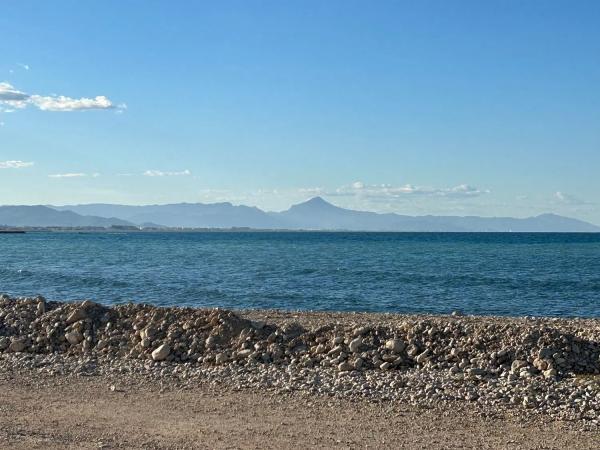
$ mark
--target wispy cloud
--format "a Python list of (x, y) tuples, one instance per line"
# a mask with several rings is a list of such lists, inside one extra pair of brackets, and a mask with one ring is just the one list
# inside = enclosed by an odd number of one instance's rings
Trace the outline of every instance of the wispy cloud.
[(559, 191), (554, 194), (555, 199), (559, 202), (566, 205), (579, 206), (590, 205), (594, 205), (594, 203), (587, 201), (581, 199), (575, 196)]
[(30, 66), (27, 64), (21, 63), (17, 63), (17, 67), (18, 66), (26, 71), (29, 71), (30, 70)]
[(308, 188), (302, 188), (298, 189), (298, 192), (305, 195), (310, 196), (316, 196), (325, 195), (327, 191), (324, 189), (320, 187), (310, 187)]
[(100, 176), (100, 174), (98, 173), (93, 173), (89, 174), (85, 173), (62, 173), (60, 174), (51, 174), (47, 176), (50, 178), (80, 178), (87, 177), (96, 178)]
[(187, 176), (191, 175), (191, 171), (187, 170), (179, 171), (169, 171), (151, 170), (147, 170), (142, 174), (145, 176), (154, 177), (177, 176)]
[(34, 162), (28, 162), (16, 160), (11, 160), (9, 161), (0, 161), (0, 169), (16, 169), (30, 167), (34, 165)]
[(15, 88), (10, 84), (6, 82), (0, 82), (0, 112), (11, 112), (16, 109), (21, 109), (26, 108), (29, 97), (29, 95)]
[[(368, 185), (360, 181), (357, 181), (349, 185), (343, 186), (332, 191), (326, 191), (318, 189), (318, 193), (323, 195), (334, 196), (361, 197), (375, 199), (397, 199), (409, 196), (437, 197), (456, 198), (468, 198), (477, 197), (488, 193), (491, 191), (481, 189), (465, 184), (447, 188), (440, 188), (417, 186), (410, 184), (396, 186), (388, 184)], [(317, 192), (317, 187), (314, 191)]]
[(114, 110), (121, 111), (127, 108), (125, 104), (116, 105), (105, 96), (98, 96), (91, 98), (73, 98), (61, 95), (56, 95), (46, 96), (26, 93), (17, 89), (8, 82), (0, 82), (0, 112), (12, 112), (17, 109), (22, 109), (31, 106), (43, 111), (58, 111), (62, 112), (94, 110)]

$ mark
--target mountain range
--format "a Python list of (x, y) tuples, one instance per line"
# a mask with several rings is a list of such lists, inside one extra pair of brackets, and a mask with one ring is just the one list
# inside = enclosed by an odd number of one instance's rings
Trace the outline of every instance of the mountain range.
[(96, 204), (53, 206), (0, 206), (0, 225), (8, 226), (29, 227), (57, 226), (62, 227), (94, 227), (133, 226), (159, 228), (221, 228), (244, 227), (259, 229), (347, 230), (352, 231), (465, 232), (600, 232), (600, 227), (583, 221), (553, 214), (547, 214), (526, 218), (462, 216), (411, 216), (392, 213), (384, 214), (346, 209), (333, 205), (318, 196), (281, 212), (267, 212), (255, 207), (237, 206), (227, 202), (210, 204), (190, 203), (138, 206), (107, 204)]

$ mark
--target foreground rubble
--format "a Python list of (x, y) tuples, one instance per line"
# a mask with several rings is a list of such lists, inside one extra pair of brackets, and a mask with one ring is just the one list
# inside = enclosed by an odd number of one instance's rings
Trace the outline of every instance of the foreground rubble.
[(92, 302), (73, 303), (47, 302), (42, 297), (14, 299), (4, 295), (0, 297), (0, 371), (35, 370), (45, 375), (124, 375), (185, 385), (208, 383), (242, 389), (257, 388), (283, 392), (299, 391), (304, 393), (345, 398), (369, 399), (378, 402), (400, 402), (434, 408), (473, 406), (483, 414), (501, 410), (510, 414), (577, 421), (581, 426), (596, 428), (600, 419), (600, 320), (437, 316), (408, 316), (384, 314), (320, 313), (289, 313), (262, 311), (234, 312), (219, 309), (161, 308), (148, 305), (130, 304), (108, 307)]

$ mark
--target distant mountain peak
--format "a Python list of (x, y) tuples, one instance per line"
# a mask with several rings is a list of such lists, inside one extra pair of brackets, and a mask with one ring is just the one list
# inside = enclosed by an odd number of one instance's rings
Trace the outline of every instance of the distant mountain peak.
[(299, 209), (297, 208), (306, 209), (308, 208), (313, 209), (338, 209), (340, 208), (328, 202), (319, 196), (315, 196), (306, 201), (292, 206), (290, 209)]
[(315, 196), (306, 201), (305, 203), (314, 204), (326, 204), (331, 205), (330, 203), (325, 200), (320, 196)]

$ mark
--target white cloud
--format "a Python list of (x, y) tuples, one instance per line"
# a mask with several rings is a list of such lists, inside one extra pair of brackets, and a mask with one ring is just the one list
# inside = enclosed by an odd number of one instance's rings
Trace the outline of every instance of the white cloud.
[(188, 169), (181, 171), (174, 171), (176, 172), (170, 171), (148, 170), (143, 173), (144, 176), (154, 177), (175, 176), (187, 176), (191, 175), (191, 173)]
[(34, 165), (34, 162), (27, 162), (15, 160), (10, 160), (12, 161), (3, 161), (5, 162), (0, 161), (0, 169), (14, 169), (30, 167)]
[(437, 188), (417, 186), (410, 184), (395, 186), (389, 184), (367, 185), (359, 180), (349, 185), (340, 187), (331, 192), (325, 192), (324, 195), (336, 196), (361, 197), (375, 199), (396, 199), (408, 196), (419, 196), (436, 197), (459, 198), (476, 197), (491, 192), (488, 190), (484, 190), (465, 184), (460, 185), (448, 188)]
[(30, 98), (30, 102), (42, 111), (73, 111), (99, 109), (112, 109), (116, 107), (106, 96), (98, 96), (94, 98), (84, 98), (76, 99), (64, 96), (46, 96), (32, 95)]
[(30, 66), (28, 64), (18, 63), (17, 65), (26, 71), (29, 71), (30, 70)]
[(29, 95), (25, 93), (14, 88), (10, 83), (4, 82), (0, 82), (0, 112), (11, 112), (17, 109), (22, 109), (26, 107), (29, 99)]
[(89, 175), (85, 173), (64, 173), (62, 174), (52, 174), (47, 176), (50, 178), (77, 178), (86, 177)]
[(32, 106), (44, 111), (57, 111), (61, 112), (74, 111), (99, 110), (109, 110), (113, 109), (119, 111), (126, 109), (126, 104), (116, 105), (109, 99), (105, 96), (97, 96), (93, 98), (73, 98), (61, 95), (55, 95), (45, 96), (34, 94), (28, 94), (17, 89), (8, 82), (0, 82), (0, 112), (11, 112), (17, 109), (23, 109), (28, 106)]

